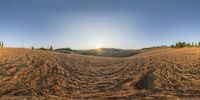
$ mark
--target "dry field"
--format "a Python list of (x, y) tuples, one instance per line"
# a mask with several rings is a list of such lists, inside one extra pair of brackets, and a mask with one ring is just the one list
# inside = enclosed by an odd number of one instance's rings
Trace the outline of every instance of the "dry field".
[(129, 57), (117, 58), (105, 57), (85, 56), (72, 53), (73, 54), (67, 54), (50, 51), (46, 51), (22, 49), (0, 49), (0, 100), (8, 100), (12, 99), (15, 100), (27, 99), (34, 100), (41, 99), (39, 100), (60, 99), (65, 100), (66, 98), (71, 99), (100, 99), (98, 100), (107, 99), (169, 99), (176, 100), (180, 99), (184, 100), (193, 98), (195, 100), (200, 100), (200, 48), (195, 48), (173, 49), (171, 48), (159, 48), (155, 49), (151, 49), (137, 55)]

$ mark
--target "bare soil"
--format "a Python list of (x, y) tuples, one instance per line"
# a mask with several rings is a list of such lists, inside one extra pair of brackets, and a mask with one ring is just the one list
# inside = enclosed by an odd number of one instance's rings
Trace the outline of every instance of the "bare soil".
[(182, 99), (184, 100), (189, 99), (200, 100), (200, 48), (185, 48), (181, 49), (163, 48), (159, 48), (148, 50), (135, 56), (119, 58), (109, 57), (101, 57), (81, 55), (72, 53), (73, 54), (67, 54), (50, 51), (45, 51), (35, 50), (6, 48), (8, 49), (0, 49), (0, 99), (5, 100), (16, 100), (27, 99), (34, 100), (41, 99), (39, 100), (59, 99), (63, 100), (68, 99), (100, 99), (98, 100), (107, 99), (157, 99), (169, 99), (173, 100)]

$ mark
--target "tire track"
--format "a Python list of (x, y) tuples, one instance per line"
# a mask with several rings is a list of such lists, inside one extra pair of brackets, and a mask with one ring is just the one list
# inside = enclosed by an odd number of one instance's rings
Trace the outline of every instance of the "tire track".
[(26, 54), (20, 57), (8, 62), (0, 64), (0, 66), (3, 66), (8, 64), (12, 64), (12, 63), (20, 60), (32, 53), (34, 51), (31, 51)]

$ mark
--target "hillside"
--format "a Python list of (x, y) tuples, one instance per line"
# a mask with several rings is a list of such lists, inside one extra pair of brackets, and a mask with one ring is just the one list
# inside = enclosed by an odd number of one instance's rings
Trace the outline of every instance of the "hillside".
[(15, 98), (20, 99), (45, 99), (46, 97), (54, 99), (62, 99), (66, 98), (77, 99), (175, 99), (192, 98), (196, 99), (200, 98), (200, 48), (185, 48), (181, 49), (163, 48), (157, 48), (155, 49), (151, 49), (131, 57), (122, 57), (118, 58), (110, 57), (101, 57), (81, 55), (73, 53), (70, 54), (51, 51), (46, 51), (23, 49), (0, 49), (0, 99), (11, 99)]
[(96, 49), (82, 50), (72, 50), (68, 48), (62, 48), (60, 49), (56, 49), (55, 51), (66, 53), (71, 53), (71, 52), (84, 55), (98, 56), (107, 57), (125, 57), (132, 56), (136, 54), (138, 54), (139, 50), (126, 50), (111, 48), (100, 48)]

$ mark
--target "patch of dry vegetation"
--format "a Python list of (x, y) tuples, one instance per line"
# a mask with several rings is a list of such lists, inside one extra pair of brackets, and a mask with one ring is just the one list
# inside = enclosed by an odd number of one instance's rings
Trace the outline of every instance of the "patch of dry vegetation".
[(23, 49), (0, 49), (0, 99), (42, 99), (48, 98), (57, 99), (131, 99), (165, 99), (188, 98), (194, 98), (198, 99), (200, 96), (200, 48), (195, 48), (173, 49), (171, 48), (156, 48), (131, 57), (121, 58), (103, 57), (87, 56), (75, 54), (67, 54), (50, 51), (31, 50)]

